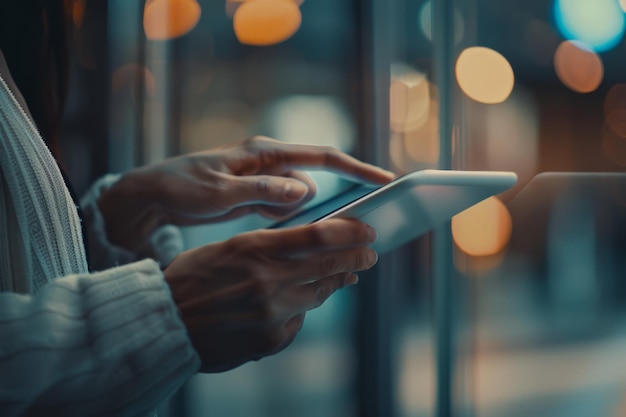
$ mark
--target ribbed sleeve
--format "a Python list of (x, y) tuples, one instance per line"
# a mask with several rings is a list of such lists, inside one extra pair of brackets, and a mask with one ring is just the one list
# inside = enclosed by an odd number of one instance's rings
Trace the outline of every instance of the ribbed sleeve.
[(21, 416), (134, 416), (143, 415), (172, 394), (199, 368), (199, 360), (191, 345), (158, 265), (154, 261), (145, 260), (94, 274), (85, 274), (62, 277), (46, 285), (34, 296), (6, 293), (0, 294), (0, 416)]
[(166, 265), (179, 253), (184, 249), (184, 242), (180, 229), (173, 225), (163, 226), (154, 231), (150, 237), (149, 246), (149, 253), (141, 254), (136, 254), (113, 244), (109, 241), (106, 234), (105, 221), (97, 205), (97, 201), (101, 193), (120, 179), (121, 174), (108, 174), (95, 182), (81, 200), (81, 206), (83, 210), (90, 252), (90, 267), (94, 270), (101, 270), (113, 266), (121, 265), (132, 262), (140, 258), (147, 257), (154, 259), (162, 265)]

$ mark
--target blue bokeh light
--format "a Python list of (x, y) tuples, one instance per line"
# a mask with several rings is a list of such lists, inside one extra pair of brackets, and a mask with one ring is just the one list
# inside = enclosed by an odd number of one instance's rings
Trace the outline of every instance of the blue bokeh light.
[(623, 37), (626, 26), (626, 19), (624, 13), (619, 4), (618, 0), (554, 0), (554, 13), (556, 26), (566, 39), (579, 41), (585, 44), (597, 52), (604, 52), (617, 46)]

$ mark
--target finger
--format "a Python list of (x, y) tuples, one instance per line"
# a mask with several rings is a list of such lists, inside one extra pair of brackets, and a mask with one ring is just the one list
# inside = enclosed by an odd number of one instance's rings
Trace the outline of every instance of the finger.
[(299, 180), (308, 187), (308, 192), (303, 199), (295, 203), (281, 206), (271, 205), (259, 205), (255, 207), (255, 211), (262, 216), (273, 219), (278, 219), (283, 218), (301, 207), (312, 199), (313, 199), (317, 191), (317, 186), (315, 182), (306, 172), (291, 170), (282, 173), (282, 176)]
[(333, 147), (308, 145), (290, 144), (262, 137), (251, 143), (258, 155), (265, 165), (287, 166), (293, 168), (306, 167), (321, 168), (341, 173), (359, 181), (363, 181), (383, 184), (395, 179), (395, 174), (373, 165), (362, 162), (344, 153)]
[(338, 290), (357, 283), (359, 278), (353, 273), (344, 273), (342, 274), (337, 274), (309, 284), (295, 286), (289, 289), (286, 295), (291, 303), (290, 308), (294, 313), (297, 312), (303, 313), (319, 307), (333, 294)]
[(280, 176), (264, 175), (256, 175), (254, 176), (232, 176), (229, 188), (224, 194), (224, 199), (223, 204), (227, 207), (235, 207), (260, 203), (272, 205), (287, 205), (299, 202), (305, 198), (309, 192), (308, 186), (301, 181), (294, 179)]
[(279, 285), (287, 286), (291, 285), (308, 283), (316, 281), (321, 278), (360, 271), (369, 269), (375, 265), (378, 259), (377, 253), (369, 248), (358, 248), (346, 250), (320, 253), (304, 257), (288, 259), (280, 262), (280, 271), (274, 272)]
[(267, 254), (282, 258), (314, 252), (342, 249), (366, 246), (374, 242), (376, 238), (376, 232), (370, 225), (351, 219), (330, 219), (312, 224), (290, 228), (264, 230), (252, 232), (234, 237), (232, 243), (236, 247), (243, 247), (252, 245)]

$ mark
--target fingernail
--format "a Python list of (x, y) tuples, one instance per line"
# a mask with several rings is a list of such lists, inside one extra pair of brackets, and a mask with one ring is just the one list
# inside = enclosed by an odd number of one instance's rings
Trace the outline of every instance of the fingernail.
[(346, 286), (356, 285), (359, 281), (359, 276), (353, 273), (346, 278)]
[(378, 259), (378, 255), (377, 254), (374, 250), (368, 249), (367, 258), (368, 267), (371, 267), (375, 265)]
[(379, 168), (384, 174), (394, 179), (396, 178), (396, 174), (394, 172), (380, 168)]
[(367, 232), (369, 244), (375, 242), (377, 238), (377, 234), (376, 230), (372, 227), (368, 225), (368, 230)]
[(293, 182), (287, 182), (284, 187), (284, 194), (285, 198), (291, 201), (294, 201), (302, 199), (308, 191), (308, 187), (300, 182), (291, 181)]

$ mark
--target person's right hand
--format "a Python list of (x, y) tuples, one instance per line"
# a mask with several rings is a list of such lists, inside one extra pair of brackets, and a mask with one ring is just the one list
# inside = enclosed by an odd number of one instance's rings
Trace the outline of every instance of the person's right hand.
[(165, 276), (194, 346), (202, 361), (201, 372), (221, 372), (278, 352), (290, 344), (302, 326), (305, 313), (319, 306), (336, 290), (357, 282), (357, 276), (352, 272), (368, 269), (376, 263), (377, 254), (366, 246), (375, 241), (376, 233), (369, 225), (353, 220), (328, 220), (319, 223), (288, 229), (254, 231), (236, 236), (224, 242), (208, 245), (182, 253), (176, 257), (164, 271)]

